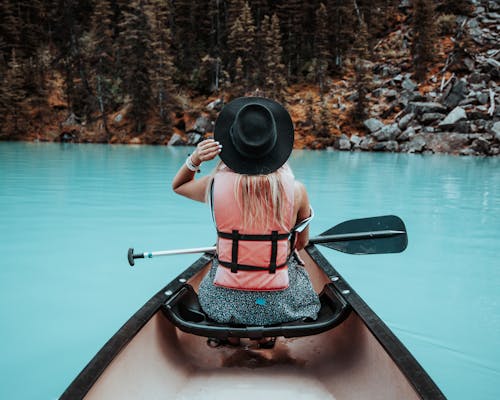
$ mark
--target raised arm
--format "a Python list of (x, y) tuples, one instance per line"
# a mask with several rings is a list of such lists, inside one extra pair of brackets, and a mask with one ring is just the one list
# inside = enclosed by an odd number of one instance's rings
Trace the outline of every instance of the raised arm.
[(188, 157), (187, 161), (179, 169), (172, 182), (172, 188), (176, 193), (196, 201), (205, 202), (205, 194), (210, 180), (210, 176), (205, 176), (199, 179), (195, 179), (196, 170), (198, 169), (202, 162), (214, 159), (221, 152), (221, 145), (212, 139), (207, 139), (199, 143), (192, 155)]

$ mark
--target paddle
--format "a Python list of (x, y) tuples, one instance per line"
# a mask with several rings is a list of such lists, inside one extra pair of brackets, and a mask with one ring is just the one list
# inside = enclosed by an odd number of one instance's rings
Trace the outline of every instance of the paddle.
[[(408, 244), (406, 229), (402, 220), (396, 216), (389, 215), (383, 216), (351, 220), (343, 222), (329, 229), (318, 236), (310, 239), (309, 244), (319, 244), (335, 250), (350, 254), (377, 254), (396, 253), (404, 251)], [(179, 254), (204, 253), (215, 252), (216, 246), (207, 247), (150, 252), (135, 254), (133, 248), (128, 249), (128, 262), (133, 267), (135, 259)]]

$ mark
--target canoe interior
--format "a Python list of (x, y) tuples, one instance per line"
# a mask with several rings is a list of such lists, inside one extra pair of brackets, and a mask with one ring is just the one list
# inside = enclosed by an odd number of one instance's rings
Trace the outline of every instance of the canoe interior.
[[(232, 399), (254, 399), (260, 395), (271, 395), (273, 399), (399, 399), (413, 399), (426, 398), (426, 393), (437, 399), (444, 397), (406, 351), (400, 355), (404, 367), (406, 358), (410, 358), (404, 373), (387, 350), (391, 345), (381, 343), (357, 312), (352, 312), (346, 320), (334, 329), (317, 335), (291, 339), (279, 338), (273, 350), (260, 350), (250, 341), (244, 342), (245, 346), (237, 348), (229, 347), (210, 348), (204, 338), (182, 332), (168, 321), (158, 308), (143, 326), (118, 353), (93, 383), (90, 390), (84, 389), (86, 399)], [(330, 271), (321, 270), (306, 252), (301, 255), (306, 261), (308, 271), (314, 286), (318, 292), (333, 278)], [(207, 266), (187, 280), (189, 284), (197, 288)], [(417, 375), (425, 375), (425, 380), (416, 383), (407, 378), (413, 367)], [(348, 286), (344, 286), (346, 297), (357, 296)], [(82, 372), (83, 377), (92, 373), (92, 365)]]

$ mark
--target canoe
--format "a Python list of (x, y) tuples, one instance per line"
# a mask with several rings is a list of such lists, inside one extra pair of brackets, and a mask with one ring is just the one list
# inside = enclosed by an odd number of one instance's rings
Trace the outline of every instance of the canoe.
[[(309, 245), (301, 254), (315, 289), (320, 295), (322, 306), (317, 321), (299, 321), (268, 327), (225, 326), (208, 320), (199, 307), (196, 292), (200, 281), (210, 266), (211, 256), (206, 253), (141, 307), (102, 348), (62, 394), (61, 399), (232, 399), (255, 399), (265, 395), (273, 399), (410, 399), (446, 399), (442, 392), (408, 350), (326, 259), (315, 245)], [(254, 339), (277, 335), (276, 345), (271, 349), (259, 348)], [(216, 347), (209, 346), (230, 336), (244, 337), (240, 346), (223, 345)]]

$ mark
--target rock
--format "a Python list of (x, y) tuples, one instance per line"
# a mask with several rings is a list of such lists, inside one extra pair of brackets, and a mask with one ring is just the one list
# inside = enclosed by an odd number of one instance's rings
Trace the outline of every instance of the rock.
[(440, 128), (446, 128), (452, 126), (458, 122), (459, 121), (467, 118), (467, 115), (465, 111), (462, 107), (458, 106), (457, 106), (448, 114), (444, 120), (439, 123)]
[(224, 104), (224, 102), (222, 99), (218, 98), (209, 103), (206, 107), (207, 110), (212, 111), (220, 111), (222, 108)]
[(399, 150), (399, 145), (396, 141), (390, 140), (392, 141), (383, 141), (375, 144), (372, 149), (374, 151), (384, 151), (395, 152)]
[(413, 127), (409, 127), (400, 134), (397, 138), (398, 141), (406, 141), (410, 140), (415, 136), (416, 132), (414, 128)]
[(207, 132), (212, 132), (213, 130), (213, 124), (211, 120), (207, 117), (205, 116), (200, 116), (195, 120), (194, 124), (186, 129), (187, 134), (188, 133), (193, 133), (191, 132), (197, 133), (203, 135)]
[(200, 133), (196, 132), (191, 132), (186, 135), (187, 136), (187, 140), (186, 144), (190, 146), (196, 146), (203, 138), (203, 137)]
[(350, 141), (351, 143), (353, 148), (359, 148), (359, 146), (362, 140), (362, 138), (357, 135), (353, 135), (350, 137)]
[(444, 117), (444, 114), (435, 112), (431, 112), (429, 113), (425, 113), (420, 116), (419, 120), (424, 124), (428, 124), (436, 121), (439, 120)]
[(397, 98), (398, 96), (398, 92), (396, 90), (390, 89), (392, 90), (387, 90), (384, 94), (387, 99), (391, 101)]
[(363, 138), (360, 143), (360, 149), (365, 150), (371, 150), (372, 148), (375, 144), (376, 143), (374, 138), (370, 136)]
[(372, 133), (372, 136), (376, 138), (378, 141), (382, 141), (395, 140), (397, 136), (402, 132), (399, 128), (397, 123), (392, 123), (394, 124), (384, 126), (383, 128), (377, 131)]
[(460, 151), (459, 154), (463, 156), (473, 156), (477, 154), (476, 151), (471, 148), (465, 148)]
[(415, 91), (418, 87), (418, 86), (414, 81), (409, 78), (405, 78), (402, 83), (402, 88), (411, 91)]
[(167, 144), (169, 146), (177, 146), (186, 144), (184, 142), (184, 141), (180, 135), (176, 133), (174, 133)]
[(381, 121), (375, 118), (371, 118), (369, 119), (364, 121), (364, 126), (372, 133), (377, 131), (385, 126)]
[(351, 149), (351, 143), (348, 137), (344, 134), (342, 134), (338, 142), (338, 148), (341, 150), (347, 151)]
[(444, 104), (449, 107), (456, 107), (460, 102), (462, 100), (466, 97), (466, 82), (463, 80), (458, 80), (452, 87), (450, 91), (444, 96), (443, 101)]
[(123, 115), (120, 113), (119, 113), (115, 116), (114, 120), (116, 123), (120, 123), (123, 119)]
[(411, 121), (414, 119), (415, 115), (414, 113), (407, 113), (409, 114), (405, 114), (398, 122), (398, 126), (401, 130), (405, 130)]
[(480, 92), (476, 94), (476, 97), (479, 103), (484, 105), (489, 103), (489, 96), (488, 94), (483, 92)]
[(141, 138), (137, 137), (135, 137), (129, 140), (129, 144), (135, 145), (139, 145), (143, 143), (142, 142)]
[(457, 133), (449, 132), (442, 132), (435, 134), (430, 134), (426, 136), (426, 145), (427, 149), (431, 150), (436, 153), (453, 153), (457, 154), (462, 149), (469, 144), (469, 138), (465, 135)]
[(414, 113), (420, 115), (426, 113), (436, 112), (441, 113), (446, 113), (446, 107), (441, 104), (437, 102), (409, 102), (407, 108), (406, 106), (406, 111), (410, 113)]
[(414, 136), (412, 140), (409, 143), (408, 141), (407, 150), (405, 150), (409, 153), (419, 153), (423, 151), (426, 145), (426, 141), (423, 135), (419, 134)]
[(490, 130), (491, 132), (494, 136), (497, 141), (500, 141), (500, 121), (496, 121), (493, 125)]

